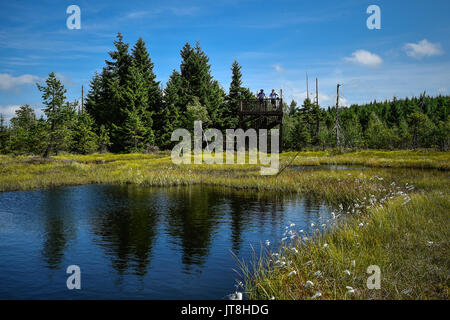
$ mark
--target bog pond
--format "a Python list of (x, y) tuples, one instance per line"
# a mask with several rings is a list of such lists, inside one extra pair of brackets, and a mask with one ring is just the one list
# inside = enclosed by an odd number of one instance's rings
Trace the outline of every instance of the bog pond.
[[(259, 195), (255, 193), (203, 186), (160, 188), (146, 188), (133, 186), (88, 185), (21, 192), (0, 193), (0, 299), (224, 299), (235, 290), (235, 283), (239, 276), (233, 269), (238, 268), (232, 254), (249, 262), (252, 257), (252, 246), (258, 252), (268, 239), (272, 249), (279, 245), (286, 226), (294, 224), (296, 229), (311, 231), (311, 223), (318, 225), (329, 219), (331, 210), (323, 203), (305, 197), (278, 195)], [(66, 284), (69, 275), (65, 271), (69, 265), (78, 265), (81, 270), (81, 290), (68, 290)]]

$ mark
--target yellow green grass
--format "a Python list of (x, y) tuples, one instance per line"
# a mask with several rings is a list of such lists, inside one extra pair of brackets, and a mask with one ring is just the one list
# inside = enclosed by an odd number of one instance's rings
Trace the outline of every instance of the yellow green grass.
[[(0, 156), (0, 191), (9, 191), (51, 187), (62, 185), (89, 184), (94, 183), (137, 184), (148, 186), (188, 185), (197, 183), (280, 192), (309, 193), (331, 199), (341, 195), (350, 198), (376, 190), (380, 184), (384, 184), (389, 181), (369, 181), (370, 177), (382, 174), (398, 182), (406, 181), (412, 176), (424, 188), (435, 188), (441, 185), (442, 174), (435, 172), (416, 171), (411, 175), (411, 168), (433, 168), (443, 170), (446, 178), (450, 160), (450, 153), (424, 152), (385, 152), (371, 151), (332, 156), (326, 152), (313, 152), (301, 153), (294, 161), (293, 166), (301, 165), (354, 164), (371, 168), (358, 177), (355, 176), (356, 172), (337, 171), (321, 170), (311, 172), (287, 170), (278, 177), (268, 176), (260, 176), (259, 165), (174, 165), (167, 153), (145, 155), (139, 154), (96, 154), (83, 156), (77, 155), (63, 155), (53, 158), (53, 161), (24, 156), (18, 157)], [(294, 154), (287, 153), (280, 155), (281, 167), (289, 163)], [(387, 163), (405, 170), (392, 176), (391, 171), (382, 169), (387, 167)], [(355, 178), (362, 179), (363, 184)]]
[[(423, 150), (413, 151), (377, 151), (365, 151), (341, 154), (342, 155), (333, 155), (330, 151), (318, 152), (309, 152), (301, 153), (292, 164), (297, 165), (326, 165), (335, 164), (360, 165), (374, 167), (397, 168), (409, 168), (450, 170), (449, 153)], [(296, 153), (283, 153), (283, 158), (289, 157)]]

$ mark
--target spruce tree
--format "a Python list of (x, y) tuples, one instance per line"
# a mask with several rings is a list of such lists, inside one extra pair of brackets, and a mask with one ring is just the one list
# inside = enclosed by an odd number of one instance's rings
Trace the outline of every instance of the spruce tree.
[(241, 97), (242, 89), (242, 78), (241, 67), (236, 60), (233, 63), (231, 68), (232, 72), (232, 76), (229, 91), (228, 98), (228, 102), (224, 111), (224, 125), (228, 128), (236, 128), (239, 121), (238, 114), (240, 107), (240, 100), (244, 97)]
[(46, 107), (43, 110), (47, 118), (47, 120), (50, 124), (50, 129), (48, 146), (44, 152), (44, 157), (48, 157), (52, 151), (58, 151), (57, 149), (61, 140), (63, 132), (69, 115), (65, 106), (65, 96), (66, 90), (60, 81), (52, 71), (46, 80), (46, 85), (37, 84), (38, 89), (42, 92), (43, 103)]
[(134, 66), (141, 72), (147, 89), (148, 98), (148, 111), (154, 113), (158, 113), (162, 106), (162, 93), (160, 87), (160, 82), (156, 81), (156, 76), (153, 71), (154, 65), (151, 60), (145, 44), (142, 38), (139, 38), (132, 50), (132, 57)]
[(98, 138), (98, 150), (103, 153), (108, 151), (108, 147), (109, 148), (111, 144), (109, 135), (109, 131), (110, 130), (106, 129), (105, 125), (101, 125), (99, 129)]
[(144, 151), (145, 147), (146, 138), (148, 134), (147, 129), (141, 120), (138, 110), (135, 107), (130, 110), (125, 110), (127, 116), (122, 129), (123, 134), (125, 143), (125, 150), (131, 153), (135, 153)]
[(181, 108), (184, 113), (188, 104), (193, 102), (197, 96), (201, 105), (206, 107), (213, 126), (220, 128), (224, 128), (224, 120), (222, 115), (225, 93), (217, 81), (213, 79), (210, 69), (209, 60), (197, 41), (196, 47), (192, 48), (187, 42), (181, 51), (182, 62), (180, 68), (180, 72), (183, 84), (181, 95)]
[(152, 129), (153, 124), (152, 117), (153, 111), (149, 111), (148, 106), (148, 100), (149, 98), (146, 84), (146, 79), (138, 67), (133, 62), (131, 67), (129, 69), (129, 74), (122, 93), (123, 106), (121, 111), (125, 116), (125, 121), (129, 121), (130, 111), (133, 113), (133, 117), (135, 116), (139, 117), (139, 121), (146, 129), (143, 138), (143, 143), (148, 146), (154, 144), (154, 133)]
[(120, 85), (124, 85), (126, 81), (128, 74), (129, 68), (132, 62), (132, 58), (129, 53), (129, 44), (123, 42), (123, 37), (120, 31), (117, 35), (117, 39), (114, 44), (116, 50), (109, 52), (109, 54), (113, 61), (106, 61), (106, 70), (112, 74), (112, 75), (118, 79)]
[(164, 100), (162, 109), (159, 112), (156, 118), (157, 123), (155, 127), (157, 141), (157, 145), (162, 149), (169, 149), (174, 146), (172, 141), (171, 143), (171, 137), (172, 133), (177, 127), (181, 126), (180, 119), (182, 101), (181, 103), (183, 89), (182, 85), (183, 81), (179, 72), (174, 70), (167, 83), (164, 93)]
[(90, 82), (90, 89), (87, 95), (85, 104), (85, 108), (86, 112), (90, 114), (93, 118), (98, 126), (104, 125), (110, 128), (114, 115), (111, 114), (111, 100), (108, 83), (108, 73), (105, 67), (100, 74), (96, 72), (94, 76)]
[(297, 110), (297, 103), (296, 101), (292, 99), (292, 100), (289, 106), (288, 113), (291, 116), (295, 115), (295, 114)]
[(83, 154), (89, 154), (97, 151), (98, 147), (98, 137), (94, 131), (94, 121), (91, 116), (87, 113), (82, 113), (77, 116), (77, 120), (75, 124), (72, 146), (71, 147), (71, 151), (76, 153)]
[(123, 36), (119, 32), (116, 41), (114, 41), (115, 50), (110, 52), (111, 61), (105, 61), (106, 65), (100, 76), (96, 76), (91, 83), (91, 90), (88, 95), (86, 110), (95, 118), (98, 127), (103, 124), (111, 133), (112, 151), (119, 152), (124, 150), (123, 140), (120, 134), (116, 134), (123, 125), (126, 118), (126, 114), (125, 109), (127, 108), (124, 97), (124, 92), (127, 92), (126, 86), (128, 81), (133, 59), (129, 52), (129, 45), (123, 41)]
[(236, 60), (235, 60), (232, 65), (231, 69), (232, 73), (232, 77), (229, 90), (228, 99), (227, 103), (224, 105), (222, 118), (223, 120), (223, 127), (228, 128), (235, 128), (239, 125), (239, 121), (240, 101), (248, 100), (254, 98), (250, 90), (242, 86), (242, 74), (241, 70), (242, 68)]
[(384, 149), (389, 147), (390, 143), (390, 138), (388, 129), (375, 113), (376, 112), (372, 112), (369, 122), (368, 127), (365, 133), (367, 142), (369, 148), (378, 149)]
[(21, 106), (15, 113), (17, 115), (10, 120), (11, 126), (11, 148), (17, 153), (33, 153), (33, 150), (37, 141), (36, 140), (41, 138), (35, 136), (35, 127), (37, 124), (36, 116), (34, 111), (28, 104)]
[(3, 114), (0, 114), (0, 154), (4, 154), (8, 153), (9, 149), (8, 147), (9, 141), (9, 131), (7, 125), (6, 127), (6, 122), (4, 117)]

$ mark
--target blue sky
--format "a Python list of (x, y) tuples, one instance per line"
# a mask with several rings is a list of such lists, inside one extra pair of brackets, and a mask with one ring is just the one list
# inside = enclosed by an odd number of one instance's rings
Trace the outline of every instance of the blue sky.
[[(282, 88), (286, 98), (301, 102), (306, 95), (305, 72), (309, 73), (310, 89), (314, 91), (314, 78), (319, 77), (320, 101), (323, 107), (335, 104), (337, 83), (342, 83), (343, 103), (348, 104), (416, 95), (426, 90), (431, 95), (450, 94), (450, 23), (448, 18), (450, 0), (416, 1), (374, 1), (355, 0), (291, 1), (247, 1), (243, 0), (187, 1), (84, 1), (72, 0), (68, 1), (2, 1), (0, 5), (0, 112), (9, 118), (20, 105), (27, 103), (33, 106), (39, 115), (42, 107), (40, 94), (35, 85), (54, 71), (67, 87), (69, 100), (80, 99), (82, 83), (86, 89), (94, 73), (103, 67), (116, 35), (120, 31), (131, 47), (140, 36), (146, 41), (159, 82), (165, 83), (173, 69), (178, 69), (180, 62), (179, 51), (186, 42), (196, 43), (197, 39), (210, 58), (213, 75), (227, 91), (231, 75), (230, 66), (235, 58), (243, 67), (243, 83), (253, 91), (263, 88), (267, 91)], [(68, 30), (66, 8), (73, 3), (81, 8), (81, 30)], [(365, 12), (369, 5), (378, 5), (381, 9), (381, 30), (369, 30), (365, 24), (369, 15)]]

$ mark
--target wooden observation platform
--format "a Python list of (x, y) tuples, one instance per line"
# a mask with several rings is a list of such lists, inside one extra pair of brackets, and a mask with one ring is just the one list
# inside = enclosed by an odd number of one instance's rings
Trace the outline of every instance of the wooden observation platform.
[(280, 89), (280, 97), (275, 99), (268, 98), (262, 99), (252, 99), (240, 100), (239, 110), (240, 128), (246, 128), (251, 127), (257, 130), (261, 129), (265, 129), (269, 130), (279, 125), (280, 141), (280, 153), (282, 152), (283, 116), (283, 105), (282, 92)]

